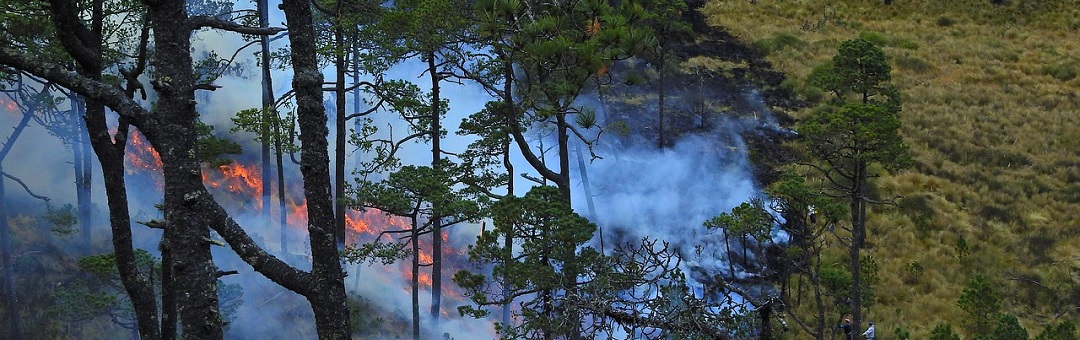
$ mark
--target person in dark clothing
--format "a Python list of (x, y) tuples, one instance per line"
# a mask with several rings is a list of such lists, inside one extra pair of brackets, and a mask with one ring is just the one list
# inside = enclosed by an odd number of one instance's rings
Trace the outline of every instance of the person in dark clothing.
[(844, 339), (847, 340), (853, 340), (853, 327), (851, 323), (850, 319), (844, 319), (844, 321), (842, 324), (838, 325), (838, 328), (842, 329), (844, 333)]

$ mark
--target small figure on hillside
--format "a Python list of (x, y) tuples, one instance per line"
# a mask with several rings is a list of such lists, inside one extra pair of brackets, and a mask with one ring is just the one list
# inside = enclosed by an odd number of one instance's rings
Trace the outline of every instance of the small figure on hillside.
[(872, 340), (875, 338), (875, 330), (874, 323), (872, 322), (868, 322), (869, 326), (869, 327), (862, 335), (867, 338), (865, 339)]
[(844, 339), (847, 340), (853, 340), (852, 335), (853, 330), (852, 325), (850, 319), (844, 319), (844, 321), (842, 324), (838, 325), (838, 328), (842, 329), (844, 333)]

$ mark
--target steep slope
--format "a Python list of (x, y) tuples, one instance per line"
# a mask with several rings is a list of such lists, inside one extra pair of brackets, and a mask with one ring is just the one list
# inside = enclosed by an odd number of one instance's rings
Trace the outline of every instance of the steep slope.
[[(1080, 77), (1080, 40), (1076, 39), (1080, 21), (1076, 1), (1010, 1), (998, 6), (988, 1), (900, 1), (891, 5), (864, 1), (711, 0), (702, 10), (710, 22), (769, 55), (765, 58), (788, 76), (783, 85), (811, 103), (823, 95), (803, 82), (813, 67), (829, 59), (841, 41), (861, 36), (883, 47), (893, 66), (893, 82), (900, 88), (904, 101), (902, 133), (917, 163), (913, 169), (878, 179), (879, 197), (903, 197), (898, 207), (878, 207), (871, 213), (868, 254), (876, 258), (882, 278), (876, 289), (878, 298), (868, 314), (883, 335), (893, 335), (895, 327), (910, 330), (912, 338), (925, 338), (933, 327), (945, 321), (961, 328), (967, 317), (956, 304), (963, 288), (976, 274), (988, 277), (1003, 298), (1002, 311), (1017, 315), (1033, 337), (1047, 324), (1077, 319), (1075, 308), (1080, 299), (1080, 258), (1074, 252), (1080, 244), (1080, 154)], [(806, 109), (787, 112), (797, 118), (806, 116)]]

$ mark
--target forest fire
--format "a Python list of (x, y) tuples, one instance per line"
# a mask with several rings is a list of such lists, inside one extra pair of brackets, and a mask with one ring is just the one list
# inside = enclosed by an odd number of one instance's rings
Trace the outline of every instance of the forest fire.
[[(242, 194), (246, 196), (255, 198), (258, 201), (262, 196), (262, 181), (258, 172), (251, 166), (247, 166), (236, 163), (232, 163), (217, 167), (217, 171), (202, 171), (202, 177), (203, 181), (208, 187), (222, 189), (232, 193)], [(261, 202), (257, 202), (257, 208), (261, 208)]]
[[(241, 213), (257, 213), (262, 209), (263, 185), (260, 168), (256, 165), (235, 162), (217, 167), (204, 167), (201, 178), (209, 191), (230, 211)], [(352, 245), (375, 241), (380, 238), (389, 242), (402, 242), (411, 226), (407, 219), (388, 215), (378, 209), (367, 208), (362, 211), (354, 209), (347, 210), (345, 215), (346, 233), (346, 243)], [(159, 155), (138, 131), (131, 134), (127, 155), (128, 175), (148, 176), (158, 191), (162, 190), (162, 163)], [(286, 223), (296, 235), (306, 236), (308, 219), (307, 202), (296, 191), (286, 191)], [(444, 264), (443, 273), (454, 272), (455, 263), (461, 263), (465, 249), (450, 248), (448, 235), (444, 232), (441, 236), (443, 243)], [(422, 267), (430, 268), (432, 261), (430, 238), (421, 236), (420, 249), (416, 254)], [(411, 260), (405, 260), (388, 268), (405, 282), (411, 281)], [(432, 282), (431, 270), (421, 270), (417, 281), (422, 289), (430, 289)], [(271, 183), (274, 193), (270, 209), (272, 217), (279, 214), (276, 191), (277, 183)], [(460, 299), (462, 295), (444, 283), (444, 295), (450, 298)], [(408, 290), (408, 285), (403, 285), (404, 289)], [(444, 281), (449, 279), (444, 275)]]
[(161, 178), (162, 162), (159, 154), (145, 139), (141, 133), (135, 131), (131, 133), (130, 140), (131, 144), (127, 149), (127, 159), (128, 163), (131, 167), (128, 171), (129, 175), (135, 171), (143, 171), (155, 174), (156, 178)]

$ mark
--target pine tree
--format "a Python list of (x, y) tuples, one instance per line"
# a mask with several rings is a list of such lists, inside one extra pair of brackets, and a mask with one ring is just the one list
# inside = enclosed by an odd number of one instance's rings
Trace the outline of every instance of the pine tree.
[(831, 63), (817, 68), (811, 73), (809, 82), (835, 94), (829, 102), (815, 110), (814, 114), (796, 129), (802, 137), (799, 142), (811, 160), (805, 163), (815, 175), (824, 179), (826, 189), (845, 200), (849, 207), (851, 236), (848, 245), (852, 277), (851, 310), (853, 323), (860, 324), (863, 292), (860, 251), (866, 244), (866, 218), (868, 204), (877, 203), (870, 196), (869, 179), (877, 176), (870, 167), (876, 163), (887, 170), (898, 170), (909, 166), (910, 159), (899, 132), (900, 125), (899, 114), (901, 107), (898, 93), (888, 82), (891, 78), (891, 69), (882, 50), (866, 40), (854, 39), (842, 43)]

